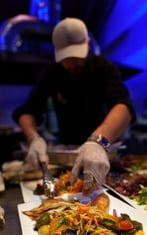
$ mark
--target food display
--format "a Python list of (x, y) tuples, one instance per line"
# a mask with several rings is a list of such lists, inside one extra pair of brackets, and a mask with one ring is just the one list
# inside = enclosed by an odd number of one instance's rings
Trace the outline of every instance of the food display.
[[(105, 235), (114, 235), (118, 234), (123, 235), (145, 235), (147, 230), (147, 226), (145, 223), (147, 217), (129, 206), (125, 203), (111, 196), (103, 187), (95, 191), (94, 194), (84, 198), (82, 194), (83, 182), (82, 178), (78, 178), (74, 185), (70, 185), (71, 170), (64, 169), (63, 172), (60, 167), (60, 174), (58, 178), (54, 177), (54, 181), (56, 186), (56, 197), (53, 199), (48, 199), (44, 197), (38, 197), (38, 195), (44, 195), (44, 191), (42, 179), (32, 180), (32, 175), (27, 182), (24, 177), (20, 184), (24, 186), (26, 194), (31, 191), (32, 194), (27, 195), (27, 202), (18, 205), (18, 212), (22, 229), (22, 234), (37, 235), (96, 235), (100, 234)], [(116, 172), (114, 173), (110, 172), (108, 176), (106, 184), (121, 193), (122, 188), (118, 187), (125, 185), (126, 187), (123, 193), (126, 192), (123, 196), (132, 197), (131, 201), (135, 199), (133, 197), (139, 198), (140, 193), (141, 195), (141, 204), (144, 203), (145, 208), (146, 205), (147, 172), (138, 173), (126, 172), (121, 174)], [(135, 190), (133, 195), (130, 190)], [(130, 182), (127, 188), (126, 182)], [(33, 186), (35, 182), (35, 187), (32, 191)], [(27, 188), (29, 184), (30, 188)]]
[[(66, 199), (62, 197), (64, 194), (68, 194), (75, 195), (82, 191), (83, 183), (82, 179), (78, 179), (73, 186), (70, 186), (70, 181), (71, 171), (67, 170), (66, 172), (62, 172), (59, 177), (56, 181), (56, 188), (59, 195), (53, 199), (46, 199), (39, 203), (34, 207), (29, 204), (29, 208), (22, 207), (19, 213), (21, 219), (25, 220), (24, 216), (32, 221), (31, 228), (35, 232), (29, 235), (35, 235), (37, 231), (38, 235), (74, 235), (78, 234), (83, 235), (96, 235), (100, 234), (105, 235), (113, 235), (117, 234), (126, 235), (144, 235), (144, 231), (143, 223), (138, 218), (132, 219), (128, 212), (128, 209), (122, 212), (117, 210), (119, 203), (122, 209), (121, 202), (114, 203), (116, 207), (112, 204), (113, 199), (110, 195), (103, 191), (98, 194), (93, 199), (89, 197), (89, 202), (83, 203), (81, 198), (77, 199), (73, 197)], [(44, 187), (39, 183), (34, 192), (37, 193), (36, 190)]]
[[(111, 170), (110, 172), (106, 178), (106, 186), (108, 186), (119, 194), (125, 197), (122, 198), (126, 200), (128, 199), (132, 202), (134, 202), (135, 200), (136, 205), (145, 211), (147, 212), (147, 173), (131, 173), (125, 172), (121, 173), (117, 171), (113, 172)], [(81, 192), (82, 192), (83, 182), (79, 177), (73, 186), (70, 185), (70, 179), (71, 171), (67, 170), (66, 172), (62, 172), (59, 177), (55, 182), (56, 186), (56, 191), (58, 196), (62, 195), (66, 193), (71, 194), (75, 194)], [(43, 184), (38, 183), (36, 187), (33, 192), (34, 194), (39, 195), (45, 194), (44, 193), (44, 191)]]
[(122, 156), (114, 160), (113, 163), (114, 164), (121, 168), (131, 172), (136, 172), (144, 170), (147, 170), (147, 155), (138, 155), (132, 154), (128, 154), (123, 156)]
[[(59, 178), (55, 181), (56, 188), (56, 192), (58, 196), (63, 194), (65, 193), (69, 193), (73, 194), (77, 193), (82, 192), (83, 184), (83, 180), (79, 178), (78, 178), (74, 184), (74, 185), (71, 186), (70, 184), (70, 180), (71, 172), (72, 171), (68, 170), (65, 172), (62, 171), (60, 175), (59, 174)], [(34, 194), (40, 195), (38, 194), (44, 194), (44, 191), (43, 184), (37, 184), (36, 189), (35, 187)]]
[[(98, 234), (113, 235), (118, 234), (125, 235), (129, 234), (134, 235), (144, 235), (143, 227), (141, 222), (131, 219), (128, 214), (122, 213), (119, 215), (117, 214), (117, 210), (113, 210), (113, 214), (111, 214), (106, 210), (109, 208), (100, 209), (97, 203), (96, 205), (95, 202), (90, 202), (86, 204), (83, 204), (77, 201), (71, 200), (73, 201), (67, 201), (59, 198), (57, 199), (50, 199), (46, 200), (37, 207), (27, 210), (22, 211), (22, 213), (30, 218), (30, 220), (35, 221), (34, 225), (33, 230), (38, 232), (39, 235), (48, 235), (48, 234), (52, 235), (73, 234), (71, 235), (78, 234), (85, 234), (90, 235), (88, 234), (94, 235)], [(108, 195), (104, 200), (108, 201), (106, 202), (107, 206), (109, 205), (108, 200)], [(100, 194), (96, 200), (99, 201)]]
[(130, 199), (130, 203), (131, 201), (131, 200), (136, 202), (136, 205), (143, 207), (143, 209), (147, 211), (147, 173), (130, 173), (126, 172), (122, 173), (118, 172), (110, 172), (106, 178), (106, 184), (121, 195), (123, 195), (125, 200), (125, 197)]
[[(147, 234), (147, 160), (146, 155), (137, 156), (135, 155), (127, 155), (125, 156), (120, 156), (111, 161), (112, 167), (110, 172), (106, 179), (106, 186), (110, 186), (108, 188), (104, 185), (98, 188), (92, 194), (85, 196), (82, 194), (83, 184), (82, 178), (78, 178), (74, 185), (70, 186), (71, 167), (66, 167), (63, 165), (55, 165), (49, 164), (48, 167), (53, 177), (56, 188), (56, 195), (54, 199), (47, 199), (44, 193), (44, 190), (41, 170), (33, 171), (24, 170), (24, 166), (22, 161), (13, 161), (2, 164), (2, 176), (5, 180), (6, 186), (10, 184), (19, 184), (22, 193), (23, 203), (17, 205), (19, 218), (22, 232), (22, 235), (97, 235), (143, 235)], [(1, 207), (0, 220), (0, 229), (5, 228), (5, 211)], [(109, 189), (113, 189), (113, 192), (117, 192), (117, 194), (113, 194)], [(125, 201), (129, 203), (132, 207), (128, 205)], [(135, 204), (129, 202), (137, 202)], [(114, 172), (112, 171), (114, 166)]]

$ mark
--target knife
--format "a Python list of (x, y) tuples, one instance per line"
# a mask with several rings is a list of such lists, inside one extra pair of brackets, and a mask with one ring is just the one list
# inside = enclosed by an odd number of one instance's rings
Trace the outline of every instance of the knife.
[(43, 184), (45, 192), (45, 194), (49, 199), (53, 199), (56, 195), (56, 189), (55, 185), (54, 180), (45, 162), (43, 162), (39, 161), (39, 164), (42, 171), (43, 177)]

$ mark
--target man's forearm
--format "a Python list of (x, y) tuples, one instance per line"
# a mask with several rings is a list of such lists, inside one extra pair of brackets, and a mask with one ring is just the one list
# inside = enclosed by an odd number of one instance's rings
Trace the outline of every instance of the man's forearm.
[(132, 117), (130, 112), (127, 106), (123, 104), (117, 104), (112, 108), (103, 122), (100, 126), (96, 128), (92, 134), (93, 135), (98, 135), (100, 134), (104, 136), (112, 143), (123, 134), (126, 129), (129, 125), (131, 121)]
[(22, 115), (19, 119), (19, 124), (24, 134), (28, 141), (32, 136), (33, 136), (38, 134), (37, 129), (36, 123), (34, 117), (32, 115), (28, 114), (26, 114)]

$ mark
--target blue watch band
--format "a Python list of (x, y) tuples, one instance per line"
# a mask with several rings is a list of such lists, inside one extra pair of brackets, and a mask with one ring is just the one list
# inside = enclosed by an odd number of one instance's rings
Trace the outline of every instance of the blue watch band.
[(88, 141), (92, 141), (97, 143), (101, 145), (106, 149), (110, 146), (110, 143), (107, 138), (101, 135), (97, 135), (99, 136), (92, 136), (88, 137), (87, 141), (88, 139)]

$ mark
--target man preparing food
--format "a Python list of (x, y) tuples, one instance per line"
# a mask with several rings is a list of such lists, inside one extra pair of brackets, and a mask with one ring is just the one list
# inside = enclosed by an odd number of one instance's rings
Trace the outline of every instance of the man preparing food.
[(110, 168), (110, 165), (106, 149), (111, 144), (121, 136), (129, 125), (135, 121), (135, 113), (127, 89), (122, 82), (120, 74), (117, 68), (109, 61), (104, 57), (90, 53), (89, 48), (89, 39), (87, 27), (81, 19), (73, 18), (65, 18), (55, 26), (52, 35), (52, 39), (54, 47), (55, 61), (48, 64), (39, 75), (39, 77), (28, 98), (24, 104), (13, 112), (13, 119), (19, 124), (29, 143), (29, 149), (25, 160), (33, 170), (39, 167), (38, 162), (38, 158), (44, 162), (49, 163), (49, 157), (47, 153), (47, 144), (43, 137), (38, 133), (37, 128), (43, 121), (43, 114), (45, 111), (48, 98), (51, 97), (57, 117), (59, 129), (58, 137), (61, 143), (68, 144), (80, 145), (78, 156), (72, 170), (71, 177), (71, 184), (74, 184), (82, 168), (83, 172), (83, 181), (84, 179), (83, 190), (84, 194), (90, 193), (103, 183)]

